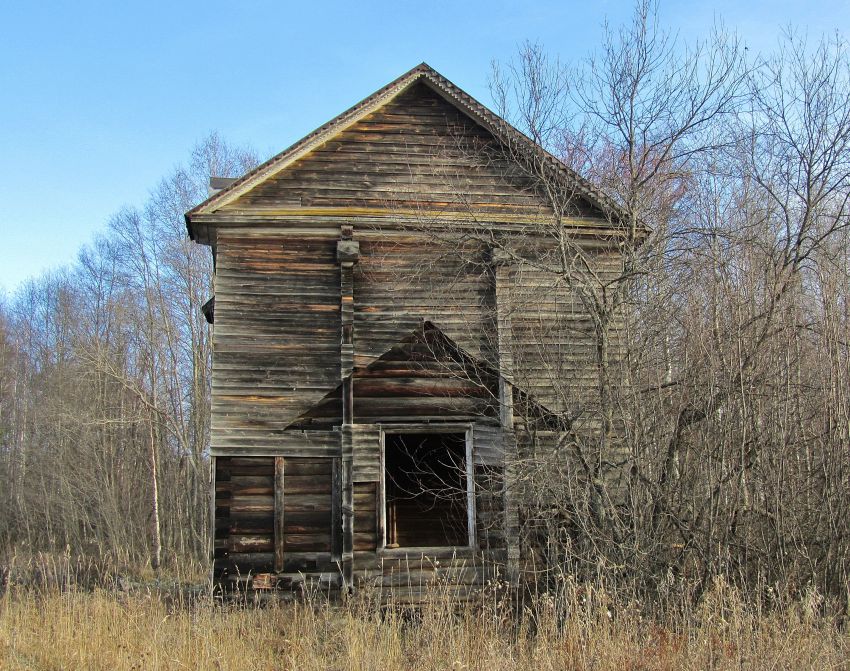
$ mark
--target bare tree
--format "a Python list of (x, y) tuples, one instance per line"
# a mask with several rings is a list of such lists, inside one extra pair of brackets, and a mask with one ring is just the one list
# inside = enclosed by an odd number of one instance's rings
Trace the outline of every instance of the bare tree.
[[(831, 37), (811, 47), (794, 34), (786, 35), (775, 55), (747, 62), (741, 43), (718, 27), (705, 42), (688, 47), (658, 28), (654, 3), (641, 2), (630, 25), (607, 32), (602, 49), (578, 71), (570, 72), (536, 45), (524, 45), (515, 63), (495, 68), (493, 89), (499, 113), (522, 129), (537, 147), (553, 151), (591, 186), (567, 177), (545, 154), (506, 134), (497, 145), (446, 146), (504, 172), (506, 184), (525, 185), (546, 203), (536, 220), (500, 232), (475, 212), (461, 175), (439, 173), (469, 216), (455, 228), (435, 228), (425, 216), (416, 228), (442, 248), (416, 276), (420, 286), (462, 258), (468, 273), (486, 273), (486, 251), (497, 259), (496, 284), (501, 304), (490, 320), (495, 325), (508, 314), (518, 335), (506, 360), (496, 328), (489, 348), (511, 367), (500, 370), (517, 386), (545, 400), (547, 419), (529, 402), (512, 468), (530, 543), (549, 548), (549, 569), (575, 572), (605, 570), (659, 590), (671, 574), (694, 578), (698, 593), (719, 573), (751, 585), (772, 581), (791, 586), (810, 583), (839, 597), (846, 576), (847, 532), (838, 512), (846, 502), (846, 385), (840, 382), (848, 346), (839, 336), (847, 318), (848, 66), (843, 40)], [(610, 218), (607, 234), (587, 235), (583, 198), (592, 194)]]
[(231, 149), (214, 134), (197, 146), (188, 169), (179, 168), (158, 186), (144, 210), (126, 209), (114, 217), (107, 233), (81, 252), (76, 265), (31, 282), (4, 307), (0, 379), (3, 425), (0, 461), (9, 484), (1, 529), (6, 544), (25, 542), (34, 548), (72, 547), (74, 551), (110, 554), (135, 561), (146, 558), (156, 568), (167, 557), (202, 559), (206, 557), (207, 506), (202, 503), (206, 491), (209, 420), (210, 336), (199, 307), (211, 296), (211, 261), (206, 252), (186, 239), (182, 212), (205, 197), (211, 169), (237, 175), (258, 162), (250, 152)]

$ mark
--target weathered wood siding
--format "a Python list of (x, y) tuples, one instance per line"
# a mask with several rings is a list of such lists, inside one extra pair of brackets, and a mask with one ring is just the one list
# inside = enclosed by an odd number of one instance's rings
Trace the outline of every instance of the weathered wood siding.
[(305, 553), (331, 553), (332, 465), (332, 459), (289, 458), (285, 460), (284, 495), (284, 538), (283, 549), (285, 558)]
[[(536, 222), (548, 220), (552, 210), (492, 136), (428, 86), (417, 83), (376, 111), (349, 126), (299, 160), (210, 215), (202, 222), (216, 249), (214, 350), (212, 385), (212, 453), (215, 457), (215, 565), (218, 576), (275, 571), (281, 574), (332, 574), (345, 565), (345, 578), (415, 596), (433, 581), (447, 581), (464, 595), (479, 587), (512, 550), (506, 534), (506, 453), (511, 451), (514, 421), (510, 409), (500, 414), (500, 394), (513, 400), (509, 385), (495, 374), (503, 360), (510, 363), (511, 382), (536, 401), (518, 404), (517, 425), (528, 408), (558, 411), (591, 408), (595, 384), (593, 325), (578, 295), (536, 264), (504, 266), (495, 274), (490, 245), (459, 236), (462, 227), (534, 238)], [(476, 547), (415, 552), (381, 550), (381, 426), (406, 422), (472, 424)], [(620, 259), (592, 234), (605, 229), (606, 221), (580, 202), (576, 214), (588, 222), (582, 242), (600, 278), (614, 278)], [(341, 237), (359, 245), (359, 255), (341, 275), (336, 246)], [(341, 302), (353, 316), (353, 352), (342, 348)], [(346, 402), (343, 426), (342, 359), (347, 372), (353, 359), (352, 403)], [(343, 521), (354, 528), (350, 548), (341, 543)], [(542, 239), (536, 244), (543, 257), (552, 250)]]
[(353, 448), (353, 470), (352, 477), (354, 483), (372, 483), (380, 481), (382, 476), (381, 469), (381, 429), (379, 425), (373, 424), (352, 424)]
[(476, 464), (474, 468), (476, 516), (476, 541), (480, 550), (486, 555), (493, 550), (506, 548), (505, 532), (504, 497), (503, 493), (504, 483), (504, 467), (488, 465)]
[[(507, 285), (503, 293), (504, 309), (510, 313), (512, 362), (515, 384), (550, 410), (556, 412), (584, 413), (589, 422), (598, 409), (594, 403), (597, 396), (596, 337), (590, 312), (576, 289), (570, 287), (555, 273), (549, 273), (525, 264), (509, 268)], [(589, 291), (599, 291), (601, 284), (615, 279), (621, 271), (621, 259), (609, 251), (591, 249), (585, 252), (596, 276)], [(615, 323), (611, 333), (611, 355), (616, 357), (620, 323)]]
[[(215, 573), (218, 579), (247, 579), (250, 574), (275, 572), (275, 551), (281, 541), (276, 536), (275, 497), (275, 459), (271, 457), (217, 457), (216, 470)], [(334, 571), (331, 554), (332, 459), (284, 458), (282, 540), (283, 562), (280, 568), (283, 573)], [(501, 469), (477, 465), (474, 470), (477, 516), (476, 539), (482, 552), (504, 547), (500, 508), (501, 486)], [(358, 553), (376, 550), (380, 541), (378, 527), (380, 492), (380, 481), (354, 483), (354, 550)], [(437, 551), (434, 556), (443, 555), (446, 551)]]
[(460, 362), (451, 359), (441, 350), (443, 346), (426, 335), (393, 348), (367, 367), (355, 372), (355, 415), (359, 422), (417, 421), (430, 418), (448, 421), (455, 419), (479, 417), (495, 413), (493, 391), (486, 386), (486, 380), (475, 379), (475, 371), (466, 369)]
[[(358, 432), (368, 431), (368, 426), (377, 423), (433, 420), (444, 421), (467, 420), (497, 415), (497, 392), (493, 374), (466, 365), (448, 352), (450, 345), (431, 330), (424, 332), (421, 320), (411, 331), (396, 333), (394, 345), (366, 366), (354, 369), (354, 416)], [(342, 419), (341, 387), (337, 386), (292, 424), (291, 429), (311, 429), (338, 426)], [(361, 339), (355, 334), (355, 351)], [(355, 450), (355, 469), (358, 458)]]
[(500, 425), (492, 421), (485, 421), (480, 417), (473, 427), (474, 460), (476, 464), (497, 467), (504, 465), (506, 448), (504, 431)]
[[(275, 551), (279, 546), (283, 553), (282, 572), (330, 570), (331, 556), (332, 458), (283, 458), (283, 477), (277, 479), (278, 492), (276, 492), (275, 457), (217, 457), (216, 467), (215, 574), (220, 578), (236, 579), (240, 577), (247, 578), (249, 574), (273, 572), (275, 568)], [(276, 519), (275, 506), (276, 493), (283, 498), (282, 523)], [(282, 531), (283, 539), (276, 537)]]
[[(295, 417), (307, 410), (340, 382), (340, 327), (339, 268), (335, 260), (336, 246), (335, 240), (275, 235), (255, 236), (249, 232), (234, 230), (219, 235), (215, 281), (216, 303), (213, 349), (211, 446), (214, 452), (228, 453), (285, 448), (288, 436), (283, 432)], [(298, 444), (304, 457), (313, 447), (317, 456), (327, 455), (330, 445)]]
[(375, 481), (368, 482), (354, 482), (354, 551), (356, 552), (376, 550), (379, 542), (378, 533), (379, 482)]
[[(355, 367), (367, 366), (427, 317), (471, 355), (494, 362), (493, 283), (486, 261), (488, 250), (469, 242), (461, 251), (440, 217), (455, 214), (547, 220), (552, 210), (489, 134), (426, 85), (416, 84), (375, 112), (348, 127), (303, 158), (222, 208), (219, 215), (231, 217), (231, 223), (217, 230), (215, 359), (213, 377), (213, 450), (277, 446), (282, 428), (311, 408), (339, 383), (340, 277), (334, 247), (342, 224), (352, 226), (362, 254), (354, 269)], [(553, 286), (554, 278), (521, 267), (512, 273), (516, 280), (514, 329), (517, 366), (524, 365), (529, 391), (557, 411), (574, 391), (579, 397), (589, 385), (588, 350), (592, 345), (586, 311), (571, 293)], [(413, 228), (428, 229), (434, 217), (434, 230), (393, 232), (393, 212), (421, 213)], [(576, 336), (567, 343), (553, 325), (556, 321)], [(567, 395), (552, 385), (575, 385)], [(374, 214), (383, 210), (390, 218), (376, 221)]]
[(347, 128), (284, 171), (267, 180), (221, 210), (237, 212), (276, 211), (290, 206), (423, 209), (429, 212), (468, 209), (540, 216), (548, 209), (534, 191), (531, 180), (522, 176), (508, 156), (495, 147), (491, 135), (424, 84), (415, 84), (384, 106)]
[(214, 559), (216, 576), (220, 578), (235, 578), (241, 574), (273, 571), (274, 564), (274, 459), (268, 457), (252, 458), (236, 457), (230, 458), (222, 457), (216, 459), (215, 485), (216, 489)]
[(474, 244), (465, 245), (461, 250), (456, 241), (442, 241), (426, 234), (389, 235), (367, 229), (355, 232), (361, 244), (361, 258), (355, 270), (355, 332), (356, 342), (355, 365), (367, 366), (399, 341), (399, 336), (412, 332), (425, 319), (432, 321), (450, 338), (471, 355), (480, 358), (488, 358), (491, 348), (490, 335), (486, 327), (492, 309), (492, 285), (485, 261), (485, 250)]

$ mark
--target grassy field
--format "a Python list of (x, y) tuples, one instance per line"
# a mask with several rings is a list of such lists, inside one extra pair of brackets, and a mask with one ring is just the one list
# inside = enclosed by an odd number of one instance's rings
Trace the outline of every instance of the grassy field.
[(260, 670), (283, 669), (442, 670), (446, 669), (525, 670), (614, 669), (618, 671), (668, 669), (850, 669), (850, 637), (834, 619), (823, 616), (821, 602), (814, 594), (767, 611), (747, 604), (734, 589), (719, 581), (695, 608), (674, 608), (668, 605), (661, 617), (648, 617), (634, 604), (617, 605), (602, 586), (565, 584), (557, 596), (532, 599), (519, 611), (498, 598), (495, 591), (459, 610), (435, 589), (434, 603), (413, 615), (400, 608), (381, 608), (376, 594), (362, 593), (343, 605), (330, 606), (317, 596), (298, 603), (220, 603), (204, 592), (174, 589), (174, 585), (136, 583), (81, 587), (73, 584), (19, 585), (10, 580), (0, 599), (0, 669), (219, 669)]

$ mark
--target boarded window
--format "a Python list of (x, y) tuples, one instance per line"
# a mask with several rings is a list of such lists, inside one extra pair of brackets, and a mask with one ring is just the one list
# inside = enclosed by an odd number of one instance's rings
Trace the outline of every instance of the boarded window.
[(385, 438), (385, 497), (386, 547), (436, 547), (469, 545), (470, 504), (468, 486), (466, 437), (464, 433), (386, 433)]

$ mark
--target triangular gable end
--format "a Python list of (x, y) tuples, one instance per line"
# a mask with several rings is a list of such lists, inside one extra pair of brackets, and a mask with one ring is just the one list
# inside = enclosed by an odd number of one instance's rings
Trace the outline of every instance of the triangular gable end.
[(375, 112), (418, 84), (424, 85), (474, 123), (480, 126), (498, 140), (516, 150), (532, 152), (551, 168), (554, 176), (563, 180), (565, 185), (605, 216), (622, 219), (622, 214), (615, 204), (596, 188), (553, 156), (543, 151), (524, 135), (424, 63), (411, 70), (252, 171), (209, 198), (186, 214), (187, 225), (191, 238), (196, 238), (192, 223), (231, 205), (246, 194), (339, 135), (362, 119)]
[[(375, 412), (385, 421), (393, 416), (393, 405), (404, 406), (404, 415), (395, 419), (410, 420), (421, 414), (446, 415), (463, 409), (466, 414), (497, 417), (494, 394), (497, 376), (493, 369), (469, 355), (430, 321), (423, 321), (421, 325), (398, 340), (367, 366), (354, 368), (354, 415), (357, 422), (369, 422), (376, 419)], [(341, 398), (342, 384), (339, 384), (312, 407), (294, 420), (287, 428), (300, 429), (332, 426), (340, 423), (342, 411)]]
[[(364, 408), (374, 400), (380, 409), (381, 419), (385, 419), (394, 394), (406, 402), (420, 402), (423, 412), (452, 413), (462, 406), (473, 416), (498, 420), (497, 393), (499, 374), (496, 369), (468, 353), (432, 322), (425, 320), (419, 327), (398, 341), (367, 366), (355, 369), (353, 375), (355, 382), (355, 417), (357, 422), (369, 422), (375, 419), (369, 412), (363, 413)], [(288, 429), (328, 428), (341, 422), (342, 408), (341, 402), (342, 385), (340, 384), (290, 424)], [(528, 415), (544, 419), (551, 424), (557, 416), (530, 394), (514, 387), (515, 401)], [(426, 386), (414, 382), (418, 376), (429, 381)], [(416, 419), (415, 412), (402, 419)], [(457, 399), (462, 397), (464, 402), (458, 405)], [(442, 409), (439, 399), (445, 399)]]

